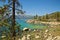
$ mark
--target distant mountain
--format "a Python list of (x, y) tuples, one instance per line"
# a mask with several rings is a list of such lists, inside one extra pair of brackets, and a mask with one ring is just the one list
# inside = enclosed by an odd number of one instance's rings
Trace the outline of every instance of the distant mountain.
[(16, 15), (16, 18), (19, 19), (31, 19), (35, 16), (27, 15)]

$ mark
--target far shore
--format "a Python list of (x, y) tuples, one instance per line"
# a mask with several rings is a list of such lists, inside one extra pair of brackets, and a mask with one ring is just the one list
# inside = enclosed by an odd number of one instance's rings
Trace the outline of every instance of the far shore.
[(28, 19), (30, 20), (27, 20), (27, 23), (39, 24), (42, 24), (40, 23), (45, 24), (56, 25), (60, 25), (60, 22), (47, 22), (36, 20), (32, 19)]

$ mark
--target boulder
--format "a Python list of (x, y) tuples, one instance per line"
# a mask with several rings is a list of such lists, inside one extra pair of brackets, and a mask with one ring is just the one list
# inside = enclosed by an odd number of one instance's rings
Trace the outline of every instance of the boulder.
[(24, 36), (23, 35), (22, 40), (26, 40), (26, 36)]
[(5, 38), (7, 36), (2, 36), (2, 38)]
[(28, 34), (27, 37), (28, 40), (30, 40), (30, 36), (32, 35)]
[(49, 30), (47, 29), (45, 30), (46, 34)]
[(29, 31), (29, 28), (24, 28), (23, 31)]

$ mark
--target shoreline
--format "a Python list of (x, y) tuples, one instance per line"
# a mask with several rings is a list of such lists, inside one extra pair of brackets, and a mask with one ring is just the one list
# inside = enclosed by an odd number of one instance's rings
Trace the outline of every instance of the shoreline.
[(55, 25), (60, 25), (60, 22), (45, 22), (37, 20), (31, 19), (30, 19), (25, 22), (29, 23), (38, 24), (44, 24)]

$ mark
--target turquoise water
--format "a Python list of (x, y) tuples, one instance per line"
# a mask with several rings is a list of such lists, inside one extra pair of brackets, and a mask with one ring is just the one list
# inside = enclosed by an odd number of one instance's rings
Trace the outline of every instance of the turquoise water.
[(26, 19), (16, 19), (16, 21), (22, 26), (20, 28), (22, 29), (26, 27), (26, 28), (35, 29), (39, 29), (46, 28), (46, 26), (42, 24), (30, 24), (26, 22)]

